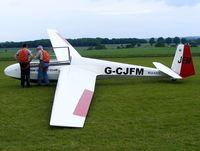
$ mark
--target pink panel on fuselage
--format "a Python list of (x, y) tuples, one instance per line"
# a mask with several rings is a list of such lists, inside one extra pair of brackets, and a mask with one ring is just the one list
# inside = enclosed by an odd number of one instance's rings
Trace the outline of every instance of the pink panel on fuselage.
[(86, 117), (91, 101), (92, 100), (93, 92), (89, 90), (85, 89), (77, 105), (73, 114), (76, 115), (84, 117)]

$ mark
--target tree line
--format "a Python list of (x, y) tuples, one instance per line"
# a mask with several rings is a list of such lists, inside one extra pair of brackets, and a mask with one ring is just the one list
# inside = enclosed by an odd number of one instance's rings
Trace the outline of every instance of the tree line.
[(187, 43), (191, 45), (193, 47), (198, 47), (196, 46), (200, 45), (200, 38), (196, 39), (190, 39), (177, 37), (171, 38), (169, 37), (165, 39), (163, 37), (159, 37), (159, 38), (155, 40), (155, 38), (151, 38), (149, 39), (149, 43), (151, 46), (155, 45), (155, 47), (165, 47), (166, 45), (168, 46), (172, 46), (176, 45), (175, 46), (181, 43), (183, 44), (187, 44)]
[[(143, 44), (148, 44), (152, 46), (158, 47), (173, 46), (178, 44), (181, 43), (185, 44), (188, 43), (192, 46), (195, 47), (199, 45), (200, 45), (200, 38), (196, 39), (191, 39), (176, 37), (172, 38), (168, 37), (169, 38), (158, 37), (160, 38), (141, 39), (135, 38), (114, 38), (110, 39), (106, 38), (84, 38), (72, 39), (68, 39), (69, 43), (76, 47), (86, 46), (90, 47), (102, 45), (111, 44), (119, 44), (123, 45), (124, 44), (128, 44), (127, 47), (131, 47), (140, 46)], [(19, 42), (4, 42), (0, 43), (0, 48), (19, 48), (25, 43), (27, 43), (29, 47), (37, 47), (38, 45), (42, 45), (45, 47), (51, 47), (51, 44), (49, 39), (42, 39), (40, 40), (31, 41)]]

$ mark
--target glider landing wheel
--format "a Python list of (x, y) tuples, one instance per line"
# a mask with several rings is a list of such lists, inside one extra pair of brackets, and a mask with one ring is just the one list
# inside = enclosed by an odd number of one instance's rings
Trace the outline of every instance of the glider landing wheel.
[(172, 83), (173, 82), (177, 81), (177, 79), (171, 79)]

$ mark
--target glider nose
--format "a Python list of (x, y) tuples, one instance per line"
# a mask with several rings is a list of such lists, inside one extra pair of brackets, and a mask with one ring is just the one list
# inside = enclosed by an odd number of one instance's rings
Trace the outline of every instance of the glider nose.
[(4, 71), (5, 75), (16, 78), (20, 78), (20, 71), (19, 64), (14, 64), (12, 65), (11, 65), (5, 68)]
[(10, 66), (6, 67), (4, 70), (4, 74), (8, 76), (11, 74), (9, 74), (10, 72)]

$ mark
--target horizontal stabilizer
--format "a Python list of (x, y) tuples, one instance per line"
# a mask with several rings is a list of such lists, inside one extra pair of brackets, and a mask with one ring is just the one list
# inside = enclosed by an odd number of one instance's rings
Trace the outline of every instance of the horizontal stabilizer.
[(174, 79), (182, 79), (182, 77), (180, 76), (168, 67), (162, 64), (157, 62), (153, 62), (153, 63), (157, 69), (164, 73), (165, 74), (166, 74)]

